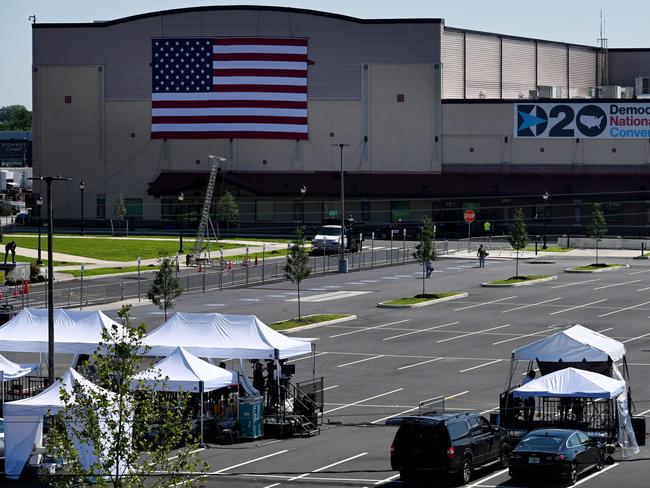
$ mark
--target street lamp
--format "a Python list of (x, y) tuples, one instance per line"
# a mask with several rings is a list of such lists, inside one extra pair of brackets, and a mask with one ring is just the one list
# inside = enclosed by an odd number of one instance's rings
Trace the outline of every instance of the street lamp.
[(85, 184), (83, 180), (81, 180), (79, 184), (79, 186), (81, 197), (81, 203), (80, 210), (81, 214), (80, 223), (80, 235), (84, 236), (84, 196)]
[(301, 225), (304, 229), (305, 221), (305, 198), (307, 191), (307, 187), (303, 184), (301, 188), (300, 187), (301, 199), (302, 212), (301, 215), (301, 221), (302, 221)]
[(41, 197), (40, 194), (36, 201), (38, 212), (38, 252), (36, 264), (38, 265), (42, 265), (41, 246), (41, 234), (42, 220), (41, 213), (43, 201), (42, 195)]
[(545, 193), (542, 195), (545, 205), (544, 225), (543, 232), (543, 244), (542, 249), (547, 249), (547, 235), (546, 231), (547, 221), (550, 213), (549, 208), (547, 204), (549, 198), (549, 194), (545, 189)]
[(339, 272), (344, 273), (348, 272), (347, 260), (345, 258), (345, 220), (344, 216), (345, 212), (344, 185), (343, 156), (343, 148), (351, 146), (349, 144), (338, 143), (340, 144), (332, 144), (332, 146), (338, 146), (340, 149), (340, 182), (341, 204), (341, 228), (340, 249)]
[(48, 313), (48, 386), (54, 383), (54, 312), (53, 287), (53, 218), (52, 195), (52, 182), (57, 181), (67, 181), (72, 179), (59, 176), (40, 176), (27, 178), (33, 180), (45, 181), (47, 187), (48, 237), (48, 262), (47, 267), (48, 273), (47, 277), (48, 283), (47, 291)]
[(184, 199), (185, 198), (183, 192), (180, 192), (178, 196), (179, 208), (179, 221), (180, 225), (179, 226), (180, 230), (179, 237), (179, 248), (178, 253), (181, 254), (184, 252), (183, 245), (183, 216), (182, 212), (183, 208), (182, 207)]

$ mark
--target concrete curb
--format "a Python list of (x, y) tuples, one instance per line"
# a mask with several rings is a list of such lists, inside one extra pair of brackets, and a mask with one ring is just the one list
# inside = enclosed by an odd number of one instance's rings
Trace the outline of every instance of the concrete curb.
[(596, 273), (609, 272), (618, 270), (623, 269), (630, 268), (629, 263), (620, 265), (591, 270), (580, 270), (569, 268), (563, 270), (568, 273)]
[(495, 287), (499, 288), (502, 287), (511, 287), (526, 286), (549, 281), (557, 280), (558, 276), (554, 275), (548, 277), (532, 280), (509, 284), (497, 284), (486, 282), (481, 284), (482, 287)]
[[(293, 328), (284, 330), (279, 330), (276, 332), (285, 333), (291, 333), (300, 331), (307, 330), (326, 325), (330, 325), (350, 321), (358, 319), (357, 315), (353, 314), (346, 317), (330, 320), (298, 327)], [(312, 316), (313, 315), (308, 315), (304, 317)]]
[(435, 299), (430, 300), (414, 304), (389, 304), (386, 302), (381, 302), (377, 304), (377, 307), (382, 308), (394, 308), (398, 309), (411, 308), (418, 308), (431, 305), (438, 303), (454, 300), (467, 297), (470, 294), (466, 292), (461, 292), (456, 295)]
[(639, 259), (648, 259), (648, 256), (644, 255), (642, 256), (636, 256), (632, 258), (636, 260)]
[(555, 264), (556, 262), (557, 261), (547, 260), (533, 260), (531, 261), (527, 261), (527, 264)]

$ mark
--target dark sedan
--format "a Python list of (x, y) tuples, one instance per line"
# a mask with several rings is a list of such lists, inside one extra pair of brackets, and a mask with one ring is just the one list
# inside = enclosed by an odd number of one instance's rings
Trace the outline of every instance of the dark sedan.
[(605, 456), (602, 446), (598, 441), (590, 439), (587, 434), (579, 430), (561, 429), (541, 429), (530, 432), (523, 438), (512, 452), (509, 468), (511, 478), (516, 482), (534, 479), (547, 475), (567, 479), (572, 485), (576, 482), (580, 473), (591, 468), (598, 470), (603, 469)]

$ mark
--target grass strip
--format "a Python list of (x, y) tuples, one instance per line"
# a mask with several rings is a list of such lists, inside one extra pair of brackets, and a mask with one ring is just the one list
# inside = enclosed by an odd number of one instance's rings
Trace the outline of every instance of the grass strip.
[[(562, 252), (560, 253), (568, 252), (573, 250), (573, 248), (566, 248), (555, 246), (548, 246), (547, 249), (542, 249), (541, 246), (538, 246), (537, 250), (542, 252), (556, 252), (554, 253)], [(534, 251), (536, 247), (528, 245), (525, 249), (527, 251)]]
[[(88, 269), (85, 269), (83, 273), (84, 277), (115, 274), (119, 273), (136, 272), (138, 271), (138, 266), (125, 266), (123, 267), (112, 267)], [(74, 270), (60, 271), (63, 273), (69, 274), (75, 277), (80, 277), (82, 272), (78, 269)], [(140, 266), (140, 271), (150, 271), (159, 269), (159, 266), (153, 265)]]
[(552, 275), (525, 275), (523, 276), (517, 276), (502, 280), (498, 280), (490, 281), (489, 284), (511, 284), (524, 282), (537, 280), (550, 277)]
[[(24, 256), (17, 254), (16, 259), (17, 262), (23, 262), (36, 263), (37, 258)], [(59, 261), (53, 260), (53, 266), (60, 266), (71, 265), (78, 264), (73, 262)], [(42, 264), (38, 266), (44, 267), (47, 266), (48, 261), (46, 259), (42, 259)], [(12, 260), (10, 256), (7, 261), (8, 263)], [(45, 255), (47, 253), (42, 253)]]
[(572, 270), (589, 271), (596, 270), (606, 268), (612, 268), (624, 266), (623, 264), (610, 264), (601, 263), (597, 264), (592, 264), (584, 266), (579, 266), (571, 269), (574, 269)]
[(302, 326), (315, 324), (332, 320), (348, 317), (351, 315), (349, 314), (318, 314), (305, 317), (299, 320), (295, 319), (280, 321), (269, 324), (270, 327), (275, 330), (285, 330)]
[(405, 297), (388, 301), (382, 303), (390, 305), (409, 305), (421, 303), (438, 299), (445, 298), (461, 294), (461, 292), (436, 292), (434, 293), (419, 294), (412, 297)]

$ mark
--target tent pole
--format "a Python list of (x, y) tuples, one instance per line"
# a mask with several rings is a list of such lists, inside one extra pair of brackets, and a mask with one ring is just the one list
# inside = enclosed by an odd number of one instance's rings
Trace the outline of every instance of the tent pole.
[(312, 342), (311, 344), (312, 356), (312, 382), (315, 382), (315, 371), (316, 365), (315, 352), (316, 346), (315, 348), (315, 343)]
[(205, 448), (204, 439), (204, 403), (203, 399), (204, 385), (204, 381), (199, 381), (200, 405), (200, 442), (199, 447)]

